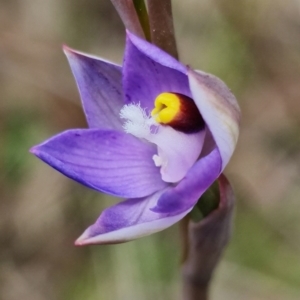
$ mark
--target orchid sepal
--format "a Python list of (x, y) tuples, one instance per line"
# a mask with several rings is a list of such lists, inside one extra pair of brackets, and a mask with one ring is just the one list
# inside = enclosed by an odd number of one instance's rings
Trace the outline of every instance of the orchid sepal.
[(216, 144), (219, 149), (222, 159), (222, 172), (230, 159), (235, 149), (239, 133), (240, 113), (240, 109), (236, 100), (236, 99), (224, 82), (213, 75), (188, 68), (188, 73), (189, 83), (193, 98), (206, 124), (209, 129)]

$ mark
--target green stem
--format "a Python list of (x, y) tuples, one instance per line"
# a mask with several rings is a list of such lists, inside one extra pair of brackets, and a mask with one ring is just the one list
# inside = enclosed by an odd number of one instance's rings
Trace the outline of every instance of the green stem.
[(137, 14), (142, 28), (144, 32), (145, 37), (147, 41), (151, 42), (151, 37), (149, 19), (147, 9), (144, 0), (133, 0), (133, 3)]
[(218, 208), (220, 199), (219, 194), (218, 186), (216, 182), (201, 196), (201, 197), (198, 201), (198, 202), (194, 207), (190, 213), (190, 218), (191, 216), (192, 221), (197, 222), (201, 221), (203, 219), (207, 216), (214, 210)]

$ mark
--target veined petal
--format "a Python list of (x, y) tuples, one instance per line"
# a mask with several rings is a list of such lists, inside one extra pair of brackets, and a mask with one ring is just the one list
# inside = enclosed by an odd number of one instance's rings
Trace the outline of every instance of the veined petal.
[(197, 72), (189, 69), (188, 72), (189, 83), (193, 98), (201, 114), (213, 137), (216, 144), (219, 149), (222, 160), (222, 170), (224, 169), (232, 155), (236, 145), (239, 133), (240, 109), (234, 96), (223, 82), (215, 76), (198, 71)]
[(165, 191), (165, 190), (156, 193), (148, 197), (140, 199), (131, 199), (121, 202), (114, 206), (108, 208), (104, 210), (94, 225), (90, 226), (77, 240), (75, 244), (79, 246), (93, 244), (103, 244), (120, 243), (128, 241), (160, 231), (174, 224), (184, 217), (191, 209), (187, 210), (178, 214), (171, 215), (167, 213), (162, 214), (154, 213), (151, 209), (156, 203), (158, 199)]
[(158, 204), (151, 209), (159, 214), (160, 213), (179, 214), (187, 210), (192, 208), (197, 202), (201, 196), (210, 186), (217, 179), (221, 172), (222, 162), (220, 154), (218, 148), (216, 148), (206, 156), (200, 159), (190, 170), (182, 181), (176, 186), (164, 193), (160, 198), (157, 203)]
[(86, 117), (90, 128), (113, 129), (122, 130), (122, 123), (119, 117), (119, 112), (123, 105), (122, 78), (121, 67), (103, 60), (94, 56), (89, 55), (64, 47), (64, 51), (68, 59), (79, 90)]
[(64, 132), (31, 149), (31, 152), (45, 162), (65, 175), (87, 186), (97, 190), (124, 198), (143, 197), (151, 194), (167, 186), (162, 180), (159, 170), (154, 164), (152, 158), (156, 150), (153, 146), (125, 133), (114, 131), (107, 131), (95, 129), (77, 129)]
[(124, 63), (123, 66), (123, 81), (125, 100), (126, 103), (140, 103), (147, 113), (150, 113), (154, 106), (154, 101), (157, 96), (164, 92), (179, 93), (191, 97), (186, 71), (186, 67), (168, 54), (155, 46), (127, 32), (127, 36)]
[(158, 155), (154, 157), (156, 165), (160, 167), (162, 178), (164, 181), (174, 183), (179, 181), (184, 178), (190, 168), (192, 167), (199, 157), (204, 143), (205, 133), (205, 129), (196, 133), (188, 134), (178, 131), (168, 126), (158, 126), (158, 133), (150, 134), (148, 140), (154, 143), (158, 146)]

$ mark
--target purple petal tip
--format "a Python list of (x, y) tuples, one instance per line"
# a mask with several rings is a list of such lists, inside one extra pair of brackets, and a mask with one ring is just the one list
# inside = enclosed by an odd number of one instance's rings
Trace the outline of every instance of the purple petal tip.
[(84, 241), (76, 240), (74, 243), (75, 246), (77, 247), (81, 247), (85, 245)]
[(70, 57), (72, 55), (76, 55), (76, 50), (75, 50), (71, 48), (65, 44), (63, 44), (62, 47), (63, 51), (67, 57)]
[(74, 244), (76, 247), (80, 247), (85, 245), (83, 241), (77, 240), (74, 242)]
[(89, 244), (89, 239), (90, 237), (88, 231), (88, 229), (84, 231), (82, 235), (80, 235), (74, 243), (75, 246), (83, 246), (91, 244), (90, 242)]
[(38, 151), (37, 146), (33, 146), (33, 147), (29, 149), (29, 152), (35, 155), (37, 155)]
[(68, 51), (70, 49), (66, 44), (62, 44), (62, 48), (64, 51)]
[(127, 28), (126, 30), (126, 34), (129, 38), (130, 37), (133, 35)]

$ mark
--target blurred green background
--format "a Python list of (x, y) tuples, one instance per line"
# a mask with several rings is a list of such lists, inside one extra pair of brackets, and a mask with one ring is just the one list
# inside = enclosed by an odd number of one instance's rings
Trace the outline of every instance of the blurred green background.
[[(30, 147), (63, 130), (86, 126), (74, 80), (61, 48), (62, 44), (121, 63), (125, 37), (123, 25), (109, 0), (21, 0), (0, 0), (0, 248), (0, 300), (94, 300), (108, 299), (121, 300), (180, 299), (180, 240), (177, 226), (146, 238), (120, 245), (74, 248), (73, 242), (87, 226), (94, 222), (102, 210), (116, 201), (73, 182), (39, 161), (27, 152)], [(184, 0), (173, 0), (173, 6), (176, 34), (181, 60), (185, 63), (221, 77), (231, 88), (239, 100), (243, 115), (239, 144), (226, 173), (233, 184), (237, 195), (235, 226), (233, 238), (216, 273), (212, 288), (212, 300), (251, 299), (255, 300), (300, 299), (300, 101), (300, 2), (296, 0)]]

